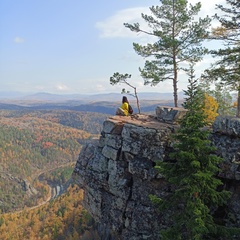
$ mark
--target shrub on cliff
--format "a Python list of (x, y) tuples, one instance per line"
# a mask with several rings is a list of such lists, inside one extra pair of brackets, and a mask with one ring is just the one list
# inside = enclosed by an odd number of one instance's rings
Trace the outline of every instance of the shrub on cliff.
[(190, 76), (188, 89), (185, 93), (187, 97), (184, 106), (188, 111), (180, 123), (180, 129), (174, 136), (176, 142), (169, 161), (160, 163), (157, 167), (171, 185), (172, 193), (165, 199), (160, 199), (156, 197), (151, 198), (158, 203), (162, 211), (166, 211), (170, 224), (167, 229), (161, 230), (161, 239), (222, 239), (216, 235), (225, 236), (229, 236), (234, 233), (234, 229), (229, 229), (216, 223), (213, 217), (214, 211), (225, 203), (230, 196), (230, 192), (224, 190), (220, 191), (216, 190), (223, 184), (216, 176), (219, 170), (218, 165), (222, 160), (214, 154), (215, 150), (211, 145), (208, 139), (209, 131), (203, 130), (207, 123), (207, 118), (204, 114), (203, 108), (204, 102), (204, 96), (197, 86), (197, 82), (194, 78), (194, 71), (192, 66), (189, 73)]
[(204, 95), (204, 107), (203, 109), (204, 113), (207, 117), (207, 119), (211, 125), (214, 121), (215, 121), (215, 119), (218, 115), (217, 111), (218, 109), (218, 104), (214, 97), (211, 96), (206, 93)]

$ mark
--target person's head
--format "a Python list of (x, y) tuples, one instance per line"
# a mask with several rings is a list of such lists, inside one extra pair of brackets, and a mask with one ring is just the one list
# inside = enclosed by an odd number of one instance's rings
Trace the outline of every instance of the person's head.
[(122, 104), (123, 103), (127, 102), (128, 104), (128, 100), (126, 96), (123, 96), (122, 100)]

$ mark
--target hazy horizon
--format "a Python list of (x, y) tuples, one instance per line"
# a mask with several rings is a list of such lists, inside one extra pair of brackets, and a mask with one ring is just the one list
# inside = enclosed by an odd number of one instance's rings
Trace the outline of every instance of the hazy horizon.
[[(114, 92), (105, 93), (93, 94), (86, 94), (88, 93), (82, 94), (83, 93), (75, 94), (56, 94), (44, 92), (28, 93), (19, 92), (15, 91), (0, 91), (0, 100), (46, 100), (50, 101), (65, 100), (80, 100), (80, 99), (84, 100), (89, 99), (103, 101), (121, 101), (122, 96), (125, 95), (131, 100), (135, 100), (135, 97), (131, 95), (127, 94), (123, 94)], [(169, 92), (168, 93), (158, 92), (138, 92), (138, 96), (140, 99), (153, 100), (173, 100), (173, 93)], [(178, 92), (179, 99), (183, 99), (184, 93), (182, 92)]]

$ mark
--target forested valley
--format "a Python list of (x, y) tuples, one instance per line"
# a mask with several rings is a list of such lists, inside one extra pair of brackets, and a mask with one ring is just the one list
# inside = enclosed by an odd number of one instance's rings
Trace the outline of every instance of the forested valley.
[[(107, 116), (106, 114), (60, 110), (43, 110), (39, 111), (29, 110), (0, 110), (0, 226), (0, 233), (1, 239), (67, 239), (77, 239), (77, 236), (89, 236), (85, 239), (91, 239), (89, 235), (97, 236), (94, 232), (90, 231), (93, 225), (93, 221), (86, 211), (82, 208), (81, 203), (83, 194), (81, 190), (71, 182), (71, 175), (82, 146), (87, 142), (99, 136), (103, 122)], [(59, 192), (56, 188), (60, 188)]]

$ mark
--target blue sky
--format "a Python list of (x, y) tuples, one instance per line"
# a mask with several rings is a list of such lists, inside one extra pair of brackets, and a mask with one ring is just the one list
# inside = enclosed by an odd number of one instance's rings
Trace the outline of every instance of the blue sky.
[[(110, 85), (109, 78), (115, 72), (127, 73), (132, 74), (131, 83), (137, 87), (138, 92), (172, 92), (172, 82), (164, 82), (155, 87), (144, 86), (137, 68), (144, 65), (143, 59), (135, 53), (132, 47), (132, 42), (147, 42), (146, 35), (133, 33), (122, 25), (126, 22), (141, 22), (141, 13), (147, 13), (149, 6), (158, 5), (159, 0), (103, 0), (99, 1), (63, 0), (0, 0), (0, 91), (16, 91), (29, 93), (44, 92), (61, 94), (78, 93), (101, 93), (120, 92), (124, 86), (119, 85), (115, 86)], [(213, 15), (215, 4), (225, 2), (222, 0), (208, 1), (202, 0), (202, 15)], [(187, 78), (182, 78), (179, 82), (179, 92), (186, 88)], [(210, 62), (209, 56), (197, 65), (199, 71)], [(191, 0), (195, 4), (198, 0)]]

